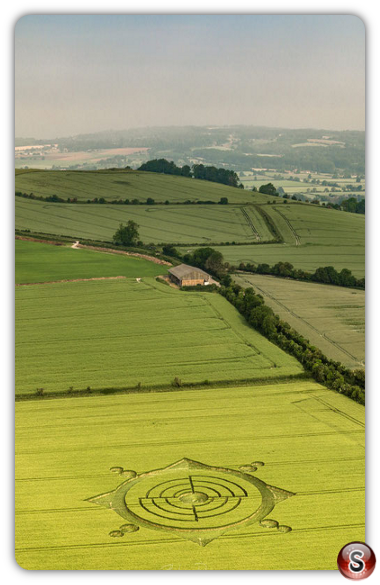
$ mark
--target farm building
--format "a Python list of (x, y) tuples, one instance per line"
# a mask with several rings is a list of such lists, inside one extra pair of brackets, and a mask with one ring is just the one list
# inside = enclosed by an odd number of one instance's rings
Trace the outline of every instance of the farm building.
[(205, 272), (199, 268), (191, 266), (185, 264), (181, 264), (172, 268), (168, 270), (170, 279), (176, 284), (180, 286), (194, 286), (199, 284), (202, 285), (208, 285), (210, 282), (210, 275)]

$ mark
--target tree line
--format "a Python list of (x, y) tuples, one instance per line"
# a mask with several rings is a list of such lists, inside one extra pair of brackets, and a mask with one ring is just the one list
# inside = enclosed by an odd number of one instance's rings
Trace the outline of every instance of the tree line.
[(339, 273), (333, 266), (321, 267), (317, 268), (315, 272), (311, 273), (300, 269), (296, 269), (291, 263), (281, 261), (272, 266), (266, 263), (261, 263), (256, 265), (249, 263), (240, 263), (238, 268), (243, 271), (256, 274), (269, 275), (273, 275), (278, 277), (289, 278), (297, 280), (329, 284), (345, 287), (365, 289), (365, 278), (356, 278), (350, 270), (344, 268)]
[(16, 190), (15, 196), (35, 200), (56, 203), (96, 204), (127, 205), (190, 205), (197, 204), (212, 205), (217, 204), (226, 205), (230, 202), (227, 197), (221, 197), (219, 201), (207, 200), (186, 200), (182, 202), (174, 201), (176, 202), (170, 202), (169, 200), (161, 201), (157, 201), (151, 197), (149, 197), (143, 201), (135, 198), (131, 200), (127, 198), (125, 199), (121, 199), (107, 200), (103, 197), (84, 200), (79, 200), (75, 197), (65, 199), (54, 194), (45, 197), (40, 195), (36, 195), (33, 193), (24, 193)]
[(137, 170), (140, 171), (144, 171), (189, 177), (197, 179), (220, 183), (226, 185), (234, 187), (243, 188), (245, 187), (240, 183), (237, 173), (234, 171), (223, 168), (217, 168), (214, 166), (206, 166), (202, 164), (195, 164), (190, 168), (189, 164), (181, 167), (177, 166), (173, 161), (168, 161), (165, 159), (154, 159), (142, 164)]

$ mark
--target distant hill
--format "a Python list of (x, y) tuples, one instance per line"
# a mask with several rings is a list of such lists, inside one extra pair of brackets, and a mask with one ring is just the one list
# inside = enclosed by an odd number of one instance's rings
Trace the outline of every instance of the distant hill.
[(236, 171), (242, 171), (252, 168), (269, 168), (278, 170), (295, 169), (331, 173), (338, 169), (347, 170), (354, 174), (365, 174), (365, 132), (355, 131), (335, 131), (309, 128), (303, 129), (274, 128), (250, 126), (199, 126), (176, 127), (137, 128), (126, 130), (112, 130), (90, 134), (40, 140), (16, 138), (16, 146), (50, 143), (56, 143), (60, 150), (75, 151), (85, 151), (97, 149), (134, 148), (144, 147), (149, 149), (149, 158), (166, 158), (178, 164), (186, 164), (201, 163), (227, 167)]

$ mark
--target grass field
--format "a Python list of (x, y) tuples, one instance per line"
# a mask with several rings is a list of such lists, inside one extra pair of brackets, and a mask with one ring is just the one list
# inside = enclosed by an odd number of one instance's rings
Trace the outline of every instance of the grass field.
[(55, 246), (47, 244), (26, 241), (16, 240), (15, 245), (15, 277), (17, 284), (22, 283), (45, 282), (60, 280), (119, 276), (136, 277), (155, 276), (167, 273), (168, 267), (163, 265), (159, 265), (143, 259), (109, 253), (104, 253), (83, 249), (74, 249), (64, 246)]
[[(16, 228), (46, 233), (72, 236), (76, 238), (102, 239), (110, 241), (120, 222), (125, 222), (132, 219), (140, 225), (140, 234), (144, 242), (171, 242), (187, 244), (226, 242), (264, 242), (273, 239), (268, 227), (255, 206), (169, 206), (161, 207), (93, 205), (89, 206), (47, 203), (16, 198)], [(365, 242), (364, 237), (365, 223), (364, 216), (320, 208), (314, 206), (293, 204), (262, 206), (272, 218), (284, 239), (284, 244), (224, 246), (220, 249), (226, 260), (236, 265), (242, 262), (266, 262), (272, 265), (281, 260), (290, 262), (298, 268), (313, 271), (320, 266), (333, 265), (336, 269), (349, 268), (358, 278), (364, 275)]]
[(77, 390), (85, 389), (89, 386), (93, 389), (145, 386), (170, 385), (175, 377), (179, 377), (183, 383), (269, 379), (289, 376), (303, 372), (300, 363), (272, 344), (247, 325), (243, 317), (221, 295), (206, 293), (184, 293), (159, 283), (150, 277), (141, 282), (131, 279), (24, 286), (16, 288), (16, 394), (34, 393), (39, 386), (50, 392), (66, 391), (70, 386)]
[[(224, 388), (152, 394), (72, 398), (16, 403), (16, 560), (26, 569), (176, 569), (337, 570), (336, 557), (341, 547), (351, 541), (364, 541), (364, 408), (347, 398), (326, 389), (311, 381), (296, 381), (292, 383), (238, 388)], [(169, 530), (154, 529), (140, 525), (140, 529), (115, 538), (109, 535), (126, 523), (116, 512), (85, 500), (116, 489), (127, 478), (110, 472), (114, 466), (140, 473), (167, 466), (185, 457), (210, 465), (237, 470), (241, 466), (258, 461), (265, 464), (249, 475), (295, 495), (277, 504), (268, 517), (267, 527), (254, 524), (230, 529), (204, 547), (170, 532), (175, 524), (170, 513), (162, 512), (166, 519), (151, 515), (155, 523), (168, 525)], [(201, 520), (196, 524), (210, 528), (237, 522), (238, 517), (252, 512), (260, 503), (258, 492), (250, 486), (249, 496), (231, 513), (227, 500), (222, 498), (214, 517), (206, 523)], [(137, 486), (139, 496), (145, 496), (147, 488), (142, 483)], [(286, 533), (276, 529), (276, 522), (293, 530)], [(137, 502), (132, 509), (138, 516), (142, 511)], [(248, 484), (234, 478), (239, 486)]]
[(360, 368), (364, 366), (365, 352), (365, 291), (312, 283), (295, 281), (268, 276), (244, 274), (233, 275), (237, 283), (245, 287), (251, 286), (264, 297), (266, 303), (285, 321), (317, 347), (328, 357), (341, 362), (350, 368)]

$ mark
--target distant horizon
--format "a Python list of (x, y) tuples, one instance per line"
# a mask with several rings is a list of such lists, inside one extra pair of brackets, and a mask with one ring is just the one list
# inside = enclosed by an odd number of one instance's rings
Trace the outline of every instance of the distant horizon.
[(75, 134), (70, 134), (51, 137), (46, 136), (36, 137), (38, 136), (15, 135), (15, 140), (27, 139), (38, 140), (55, 140), (73, 138), (80, 136), (85, 136), (94, 134), (125, 132), (139, 130), (181, 128), (231, 128), (235, 127), (252, 128), (265, 128), (283, 130), (296, 130), (305, 131), (307, 130), (319, 132), (325, 131), (330, 132), (354, 132), (365, 133), (366, 130), (360, 130), (353, 128), (338, 129), (334, 128), (321, 128), (308, 126), (300, 127), (275, 126), (254, 124), (226, 124), (222, 125), (210, 124), (204, 124), (200, 125), (192, 124), (164, 125), (137, 126), (133, 126), (126, 128), (117, 129), (113, 128), (109, 128), (101, 130), (97, 130)]
[(322, 129), (330, 131), (365, 131), (365, 27), (360, 18), (352, 15), (153, 15), (27, 15), (18, 20), (15, 29), (15, 134), (40, 140), (47, 136), (63, 137), (105, 132), (112, 128), (136, 128), (198, 126), (255, 126), (290, 129)]

